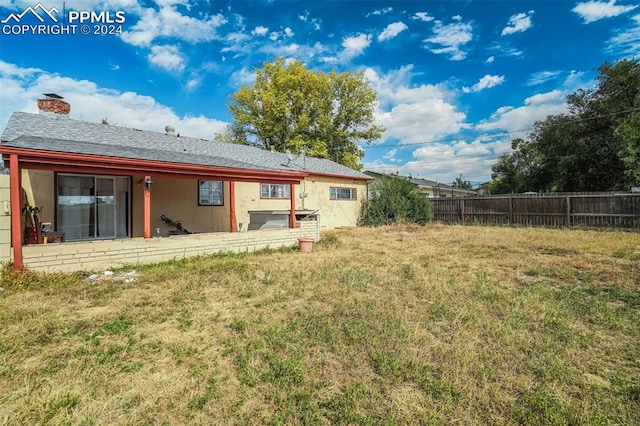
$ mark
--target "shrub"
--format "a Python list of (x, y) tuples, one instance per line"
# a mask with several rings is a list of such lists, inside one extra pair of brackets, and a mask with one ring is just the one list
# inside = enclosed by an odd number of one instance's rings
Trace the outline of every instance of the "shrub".
[(379, 226), (398, 223), (412, 223), (424, 225), (432, 219), (430, 202), (408, 179), (395, 176), (382, 176), (370, 184), (369, 191), (369, 199), (363, 202), (359, 221), (361, 225), (370, 226)]

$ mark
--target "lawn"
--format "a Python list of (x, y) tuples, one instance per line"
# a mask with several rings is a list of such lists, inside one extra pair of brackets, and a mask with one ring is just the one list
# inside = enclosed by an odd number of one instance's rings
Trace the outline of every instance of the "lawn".
[(534, 424), (640, 424), (640, 233), (428, 225), (349, 229), (326, 233), (310, 255), (292, 248), (248, 254), (228, 254), (139, 267), (134, 282), (112, 280), (92, 281), (80, 276), (5, 276), (0, 302), (0, 424), (136, 424)]

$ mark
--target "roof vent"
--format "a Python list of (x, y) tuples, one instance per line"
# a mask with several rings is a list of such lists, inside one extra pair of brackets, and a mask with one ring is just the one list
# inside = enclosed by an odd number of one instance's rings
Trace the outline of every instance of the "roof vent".
[(173, 126), (169, 125), (168, 124), (165, 128), (166, 135), (171, 136), (175, 136), (175, 129)]
[(64, 98), (54, 93), (44, 93), (45, 98), (37, 99), (37, 105), (39, 109), (40, 114), (47, 115), (51, 115), (67, 117), (70, 111), (70, 104), (62, 100)]

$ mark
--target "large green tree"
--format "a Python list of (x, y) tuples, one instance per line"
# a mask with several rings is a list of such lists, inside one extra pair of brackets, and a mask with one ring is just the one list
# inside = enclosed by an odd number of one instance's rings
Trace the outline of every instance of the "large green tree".
[(503, 155), (493, 167), (491, 191), (495, 193), (534, 191), (591, 191), (626, 190), (640, 182), (640, 64), (637, 60), (623, 60), (614, 64), (606, 63), (598, 68), (599, 74), (596, 86), (588, 90), (581, 89), (567, 96), (568, 113), (548, 117), (543, 121), (536, 122), (528, 140), (513, 140), (513, 154)]
[(301, 61), (286, 62), (282, 57), (272, 62), (263, 63), (263, 68), (255, 69), (256, 77), (253, 86), (243, 86), (232, 95), (228, 106), (234, 118), (227, 135), (233, 137), (236, 142), (250, 144), (282, 152), (288, 150), (295, 154), (304, 149), (308, 155), (330, 159), (354, 169), (361, 169), (359, 162), (364, 154), (358, 146), (359, 142), (369, 143), (381, 137), (384, 127), (375, 124), (374, 112), (376, 99), (376, 93), (366, 82), (362, 73), (315, 72), (306, 68)]

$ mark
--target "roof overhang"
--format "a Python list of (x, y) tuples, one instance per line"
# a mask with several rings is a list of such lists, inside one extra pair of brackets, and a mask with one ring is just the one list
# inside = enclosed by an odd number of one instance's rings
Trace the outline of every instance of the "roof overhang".
[[(0, 152), (3, 156), (17, 155), (20, 168), (73, 173), (108, 174), (137, 175), (151, 175), (160, 177), (192, 179), (227, 180), (253, 182), (260, 182), (271, 181), (281, 183), (298, 183), (308, 176), (309, 172), (260, 170), (210, 166), (137, 159), (124, 158), (33, 149), (0, 145)], [(3, 158), (5, 167), (9, 168), (9, 158)]]
[(312, 171), (307, 173), (307, 175), (326, 177), (343, 179), (344, 180), (355, 180), (370, 181), (375, 179), (369, 176), (365, 176), (361, 177), (357, 176), (342, 175), (338, 174), (324, 173), (314, 172)]

